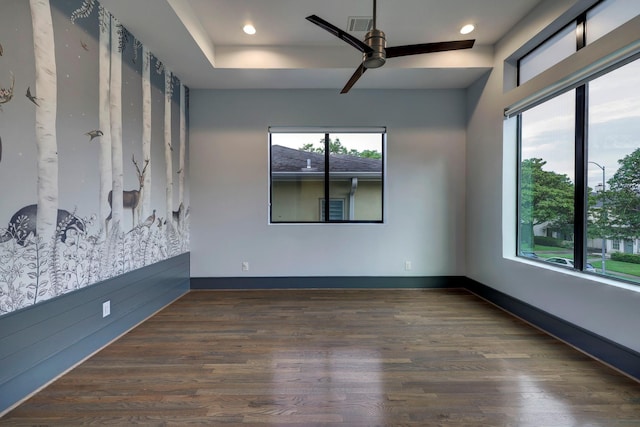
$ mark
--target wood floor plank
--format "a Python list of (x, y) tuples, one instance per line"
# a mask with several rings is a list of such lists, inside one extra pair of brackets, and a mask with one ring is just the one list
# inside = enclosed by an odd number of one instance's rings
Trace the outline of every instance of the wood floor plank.
[(192, 291), (0, 419), (0, 425), (27, 426), (122, 425), (357, 426), (380, 425), (432, 426), (640, 426), (640, 384), (503, 312), (463, 290), (374, 290)]

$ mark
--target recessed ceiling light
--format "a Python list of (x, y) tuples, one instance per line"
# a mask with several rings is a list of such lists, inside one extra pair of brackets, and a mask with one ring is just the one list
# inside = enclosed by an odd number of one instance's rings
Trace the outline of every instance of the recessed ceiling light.
[(468, 25), (463, 26), (460, 31), (461, 34), (468, 34), (472, 32), (475, 28), (474, 25), (470, 24), (466, 24)]
[(243, 27), (243, 30), (246, 34), (253, 35), (256, 33), (256, 30), (254, 26), (250, 24), (248, 24)]

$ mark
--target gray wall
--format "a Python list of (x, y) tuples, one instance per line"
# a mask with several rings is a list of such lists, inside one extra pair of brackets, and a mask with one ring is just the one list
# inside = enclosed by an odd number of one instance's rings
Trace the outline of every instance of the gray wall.
[(640, 329), (636, 327), (640, 322), (640, 288), (636, 286), (608, 283), (579, 274), (515, 258), (515, 220), (516, 192), (515, 185), (516, 153), (514, 140), (507, 138), (503, 141), (503, 110), (507, 91), (503, 89), (513, 78), (508, 66), (506, 74), (503, 60), (533, 38), (540, 39), (546, 35), (537, 35), (541, 28), (547, 28), (559, 16), (572, 7), (586, 3), (573, 0), (546, 0), (497, 45), (493, 72), (470, 88), (468, 97), (467, 182), (466, 216), (467, 220), (467, 276), (479, 282), (531, 304), (574, 324), (635, 350), (640, 351)]
[[(192, 227), (197, 231), (191, 235), (191, 277), (270, 276), (459, 276), (465, 274), (464, 244), (465, 232), (464, 209), (465, 185), (465, 90), (387, 91), (353, 91), (347, 95), (339, 95), (337, 90), (191, 90), (190, 126)], [(268, 142), (267, 131), (269, 126), (388, 126), (385, 224), (326, 224), (304, 225), (268, 224)], [(249, 272), (241, 272), (241, 261), (250, 262)], [(404, 271), (405, 260), (412, 261), (412, 271)]]

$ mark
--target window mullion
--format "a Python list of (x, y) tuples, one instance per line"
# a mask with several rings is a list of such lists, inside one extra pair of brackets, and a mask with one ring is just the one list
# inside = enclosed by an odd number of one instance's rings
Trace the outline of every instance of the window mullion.
[(575, 188), (574, 211), (574, 258), (575, 268), (583, 270), (586, 263), (586, 240), (587, 206), (586, 200), (587, 176), (587, 116), (586, 112), (587, 106), (587, 99), (586, 85), (576, 88), (575, 149)]
[(586, 46), (586, 22), (587, 16), (586, 12), (577, 17), (576, 34), (576, 50), (580, 50)]
[[(583, 270), (586, 264), (586, 247), (587, 243), (586, 239), (587, 207), (586, 195), (587, 185), (587, 111), (587, 94), (586, 85), (582, 85), (576, 88), (575, 133), (575, 187), (574, 210), (574, 264), (576, 269)], [(577, 18), (576, 37), (576, 45), (578, 51), (586, 45), (586, 13), (584, 13)]]
[(330, 222), (330, 176), (329, 171), (330, 149), (330, 134), (325, 132), (324, 151), (324, 172), (324, 197), (325, 201), (324, 206), (324, 218), (325, 222)]

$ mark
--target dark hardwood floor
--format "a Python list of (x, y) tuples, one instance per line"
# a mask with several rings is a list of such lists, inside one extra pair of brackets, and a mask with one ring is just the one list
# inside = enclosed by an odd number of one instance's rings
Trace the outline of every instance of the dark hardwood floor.
[(640, 384), (546, 335), (463, 290), (302, 290), (296, 291), (192, 291), (0, 419), (0, 425), (70, 426), (75, 425), (151, 425), (398, 426), (640, 426)]

